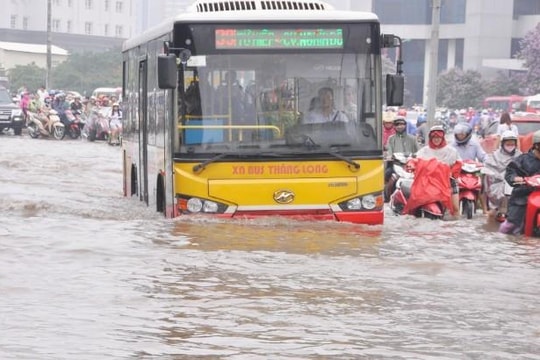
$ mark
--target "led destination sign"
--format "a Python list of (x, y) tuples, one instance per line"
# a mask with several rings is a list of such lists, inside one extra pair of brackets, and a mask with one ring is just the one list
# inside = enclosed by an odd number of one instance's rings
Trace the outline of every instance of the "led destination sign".
[(343, 48), (343, 33), (342, 29), (327, 29), (323, 28), (319, 29), (272, 29), (220, 28), (215, 30), (215, 48), (218, 49), (339, 49)]

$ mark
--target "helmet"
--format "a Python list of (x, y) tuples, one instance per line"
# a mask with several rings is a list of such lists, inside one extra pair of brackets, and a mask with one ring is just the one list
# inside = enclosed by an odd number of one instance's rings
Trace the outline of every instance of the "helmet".
[(443, 135), (445, 135), (445, 131), (443, 126), (441, 125), (434, 125), (436, 126), (432, 126), (429, 131), (429, 135), (430, 137), (432, 132), (436, 132), (438, 131), (443, 133)]
[(407, 123), (406, 119), (402, 116), (400, 116), (398, 115), (393, 121), (394, 125), (396, 125), (398, 123), (403, 123), (407, 124)]
[(422, 114), (418, 116), (416, 125), (418, 126), (422, 124), (427, 122), (427, 119), (425, 114)]
[(518, 139), (516, 135), (513, 131), (509, 130), (505, 130), (507, 131), (504, 131), (501, 137), (501, 146), (504, 141), (511, 140), (517, 141)]
[(402, 108), (403, 109), (399, 109), (397, 115), (400, 116), (406, 117), (405, 116), (407, 115), (407, 111), (406, 110)]
[[(458, 123), (454, 128), (454, 137), (457, 144), (464, 144), (468, 142), (472, 136), (472, 130), (471, 126), (467, 123)], [(460, 139), (456, 136), (460, 134), (466, 134), (465, 138), (461, 139)]]
[(533, 137), (532, 139), (533, 145), (536, 144), (540, 143), (540, 130), (538, 130), (533, 133)]
[(392, 122), (393, 122), (395, 117), (394, 112), (390, 111), (387, 111), (383, 113), (383, 122), (387, 123)]

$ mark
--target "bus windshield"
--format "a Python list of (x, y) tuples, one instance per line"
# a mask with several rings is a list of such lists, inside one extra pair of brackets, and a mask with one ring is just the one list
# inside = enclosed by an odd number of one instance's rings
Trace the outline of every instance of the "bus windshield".
[[(271, 152), (284, 154), (335, 150), (355, 152), (380, 149), (376, 120), (375, 68), (377, 64), (375, 54), (369, 54), (366, 46), (362, 54), (335, 48), (343, 45), (328, 42), (321, 45), (330, 47), (328, 51), (318, 48), (320, 42), (312, 48), (282, 49), (283, 44), (276, 45), (271, 54), (253, 49), (256, 39), (250, 38), (242, 43), (244, 47), (230, 52), (208, 50), (209, 54), (194, 53), (183, 68), (184, 92), (178, 91), (178, 134), (175, 153), (190, 154), (215, 153), (219, 150), (249, 153)], [(230, 46), (227, 39), (218, 38), (220, 46)]]

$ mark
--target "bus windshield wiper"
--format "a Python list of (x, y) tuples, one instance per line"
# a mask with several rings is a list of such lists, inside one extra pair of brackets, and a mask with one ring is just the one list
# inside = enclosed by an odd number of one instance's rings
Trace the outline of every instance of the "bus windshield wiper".
[(231, 153), (226, 153), (226, 152), (217, 155), (205, 161), (193, 166), (192, 170), (196, 173), (200, 172), (206, 168), (206, 166), (223, 158), (227, 156), (231, 155)]
[(360, 164), (359, 164), (355, 162), (351, 159), (339, 153), (338, 151), (334, 150), (332, 151), (330, 151), (327, 153), (339, 159), (344, 161), (358, 170), (360, 168)]
[(221, 153), (205, 161), (193, 166), (192, 170), (196, 173), (203, 171), (206, 167), (208, 165), (219, 160), (228, 156), (235, 156), (239, 157), (241, 156), (245, 157), (254, 156), (259, 156), (274, 157), (279, 158), (287, 155), (274, 152), (267, 152), (245, 153), (238, 153), (224, 152), (226, 153)]

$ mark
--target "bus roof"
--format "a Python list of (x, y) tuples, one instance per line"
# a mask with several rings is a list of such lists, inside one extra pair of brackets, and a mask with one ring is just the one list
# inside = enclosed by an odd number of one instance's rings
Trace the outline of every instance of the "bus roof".
[(484, 100), (487, 101), (506, 100), (519, 100), (524, 98), (523, 96), (519, 95), (507, 95), (503, 96), (490, 96), (485, 98)]
[(195, 23), (204, 23), (208, 22), (217, 23), (237, 23), (254, 21), (269, 22), (330, 22), (339, 21), (343, 22), (352, 21), (356, 22), (363, 21), (378, 22), (378, 16), (370, 12), (348, 11), (335, 10), (332, 6), (322, 1), (316, 0), (237, 0), (233, 1), (223, 0), (197, 0), (185, 11), (160, 23), (137, 36), (124, 41), (122, 51), (138, 46), (172, 31), (173, 25), (176, 21)]
[(528, 100), (540, 100), (540, 92), (539, 94), (528, 96), (525, 98)]

